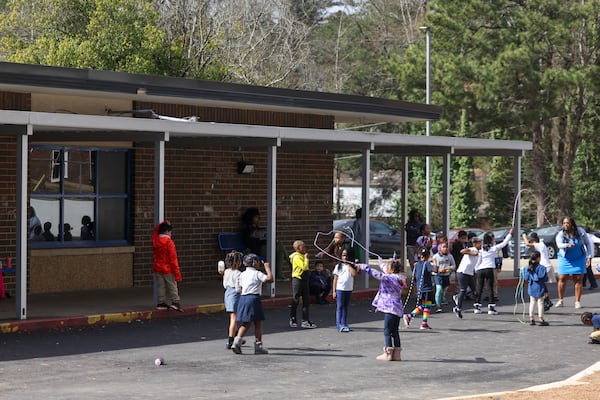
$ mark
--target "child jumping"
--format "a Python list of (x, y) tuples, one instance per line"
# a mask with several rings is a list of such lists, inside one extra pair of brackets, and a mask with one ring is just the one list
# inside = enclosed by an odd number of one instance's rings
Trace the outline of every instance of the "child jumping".
[(403, 316), (402, 291), (406, 286), (405, 278), (398, 273), (402, 270), (402, 264), (398, 261), (393, 261), (389, 266), (380, 261), (380, 265), (381, 271), (371, 268), (368, 264), (361, 264), (360, 268), (376, 279), (380, 280), (380, 284), (379, 289), (372, 303), (376, 310), (385, 313), (384, 320), (384, 334), (385, 346), (382, 354), (376, 357), (377, 360), (388, 361), (401, 361), (401, 345), (399, 333), (399, 326), (400, 320)]
[(417, 252), (418, 261), (415, 263), (414, 268), (413, 275), (417, 291), (417, 304), (414, 310), (409, 314), (404, 314), (404, 325), (408, 328), (413, 318), (422, 312), (422, 322), (420, 328), (422, 330), (428, 330), (432, 328), (428, 325), (428, 320), (433, 299), (433, 292), (432, 277), (433, 265), (428, 261), (430, 254), (429, 250), (425, 247), (420, 247)]
[(239, 283), (239, 278), (241, 274), (240, 268), (242, 264), (242, 253), (234, 250), (226, 255), (225, 262), (226, 269), (218, 272), (223, 276), (223, 286), (225, 289), (224, 297), (225, 311), (229, 314), (228, 341), (225, 348), (231, 349), (237, 331), (236, 316), (236, 311), (240, 297), (241, 287)]
[(332, 295), (336, 302), (336, 327), (339, 332), (350, 332), (351, 330), (347, 323), (347, 315), (354, 284), (354, 277), (357, 273), (356, 267), (347, 261), (348, 255), (348, 250), (344, 249), (341, 254), (342, 262), (339, 262), (335, 267), (333, 271), (333, 291)]
[(529, 315), (530, 319), (530, 325), (535, 325), (534, 312), (535, 305), (537, 304), (539, 321), (539, 326), (548, 326), (549, 324), (544, 319), (544, 295), (547, 291), (546, 285), (545, 283), (548, 279), (546, 268), (544, 265), (540, 265), (540, 253), (534, 249), (531, 253), (528, 267), (524, 269), (524, 278), (528, 283), (528, 293), (530, 297)]
[[(232, 351), (237, 354), (242, 354), (241, 347), (243, 343), (243, 337), (253, 322), (254, 323), (255, 339), (254, 354), (268, 354), (268, 350), (263, 347), (262, 338), (264, 315), (263, 307), (261, 302), (262, 286), (263, 283), (269, 283), (273, 281), (273, 277), (268, 263), (262, 263), (260, 259), (256, 254), (250, 253), (244, 257), (243, 263), (246, 268), (241, 274), (239, 278), (240, 285), (242, 289), (237, 310), (237, 320), (241, 325), (231, 347)], [(261, 264), (264, 265), (265, 274), (257, 269)]]

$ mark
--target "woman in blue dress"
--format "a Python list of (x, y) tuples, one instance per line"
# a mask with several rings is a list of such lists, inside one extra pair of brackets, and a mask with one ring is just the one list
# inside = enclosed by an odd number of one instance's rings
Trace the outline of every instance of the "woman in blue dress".
[(575, 285), (575, 308), (581, 308), (582, 281), (583, 276), (586, 272), (586, 267), (590, 266), (593, 253), (593, 245), (590, 241), (583, 228), (578, 227), (572, 217), (564, 217), (562, 221), (562, 229), (556, 236), (555, 240), (558, 250), (558, 294), (559, 300), (554, 307), (562, 307), (567, 281), (572, 278)]

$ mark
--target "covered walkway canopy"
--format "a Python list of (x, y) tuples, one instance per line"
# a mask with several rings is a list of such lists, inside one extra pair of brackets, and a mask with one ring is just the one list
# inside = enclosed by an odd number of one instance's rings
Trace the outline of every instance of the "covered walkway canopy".
[[(450, 159), (454, 156), (506, 156), (514, 158), (515, 194), (520, 190), (521, 156), (533, 147), (530, 142), (397, 134), (223, 123), (219, 122), (198, 122), (194, 117), (189, 120), (138, 118), (106, 115), (73, 114), (57, 112), (21, 111), (0, 109), (0, 134), (17, 137), (17, 300), (17, 318), (26, 319), (27, 235), (27, 152), (30, 139), (43, 142), (78, 142), (135, 141), (155, 143), (155, 221), (162, 221), (164, 214), (164, 162), (165, 142), (170, 141), (184, 147), (236, 146), (242, 148), (260, 148), (268, 150), (267, 259), (275, 259), (275, 225), (277, 158), (277, 150), (311, 151), (315, 150), (337, 153), (357, 152), (363, 154), (363, 210), (368, 208), (370, 157), (373, 152), (404, 156), (403, 217), (406, 213), (407, 172), (408, 156), (438, 156), (444, 158), (444, 208), (443, 229), (449, 229)], [(182, 79), (74, 69), (0, 63), (0, 92), (37, 93), (89, 97), (116, 98), (134, 101), (200, 105), (266, 111), (279, 111), (331, 116), (334, 122), (355, 122), (359, 123), (382, 122), (393, 123), (439, 119), (440, 108), (434, 106), (366, 97), (302, 91)], [(369, 213), (363, 213), (363, 232), (369, 232)], [(271, 284), (271, 295), (275, 296), (275, 284)], [(368, 248), (368, 235), (361, 240)], [(519, 219), (517, 214), (515, 220), (518, 229)]]

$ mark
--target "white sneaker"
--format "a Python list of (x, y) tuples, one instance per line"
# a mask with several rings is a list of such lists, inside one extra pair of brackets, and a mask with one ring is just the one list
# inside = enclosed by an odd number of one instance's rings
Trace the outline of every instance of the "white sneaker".
[(474, 303), (474, 314), (480, 314), (481, 312), (481, 304), (479, 303)]
[(562, 307), (563, 307), (563, 300), (561, 299), (559, 299), (554, 306), (555, 308)]
[(574, 307), (574, 308), (578, 309), (582, 308), (581, 303), (577, 301), (576, 300)]
[(306, 328), (311, 329), (317, 328), (317, 325), (309, 321), (302, 321), (301, 326), (302, 328)]

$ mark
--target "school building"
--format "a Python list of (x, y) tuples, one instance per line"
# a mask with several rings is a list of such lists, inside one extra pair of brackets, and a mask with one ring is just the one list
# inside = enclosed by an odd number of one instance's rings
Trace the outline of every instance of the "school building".
[[(274, 261), (277, 240), (289, 249), (296, 238), (312, 244), (316, 232), (332, 230), (334, 154), (360, 152), (363, 160), (363, 193), (369, 193), (369, 155), (377, 152), (407, 157), (442, 156), (446, 165), (445, 198), (449, 201), (450, 157), (466, 155), (502, 155), (515, 158), (515, 192), (520, 190), (520, 162), (524, 152), (531, 149), (530, 142), (420, 136), (336, 130), (336, 123), (395, 123), (438, 119), (441, 111), (437, 106), (369, 97), (294, 90), (178, 78), (0, 62), (0, 232), (0, 260), (5, 264), (9, 257), (15, 272), (4, 275), (7, 289), (17, 295), (16, 318), (26, 319), (27, 295), (153, 285), (151, 228), (165, 218), (171, 222), (184, 280), (191, 283), (217, 279), (216, 262), (224, 257), (216, 240), (218, 233), (239, 231), (241, 214), (250, 206), (261, 210), (261, 222), (267, 229), (267, 260)], [(45, 225), (54, 236), (53, 241), (40, 237)], [(409, 177), (405, 167), (404, 191)]]

